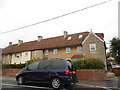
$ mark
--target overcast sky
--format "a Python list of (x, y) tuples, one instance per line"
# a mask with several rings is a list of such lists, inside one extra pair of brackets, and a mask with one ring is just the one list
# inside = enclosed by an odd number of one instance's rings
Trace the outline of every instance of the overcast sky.
[[(4, 48), (4, 47), (8, 46), (9, 42), (13, 42), (13, 44), (17, 44), (18, 40), (23, 40), (23, 42), (26, 42), (36, 40), (38, 36), (43, 36), (43, 38), (47, 38), (52, 37), (59, 36), (63, 35), (63, 31), (67, 31), (70, 34), (82, 32), (86, 31), (90, 31), (91, 28), (94, 33), (104, 33), (105, 37), (105, 41), (108, 42), (114, 37), (118, 37), (118, 1), (120, 0), (113, 0), (104, 4), (100, 5), (72, 14), (66, 16), (50, 21), (36, 25), (16, 31), (8, 33), (0, 34), (0, 48)], [(22, 27), (28, 25), (30, 25), (39, 22), (62, 15), (67, 13), (85, 8), (108, 0), (0, 0), (0, 33)]]

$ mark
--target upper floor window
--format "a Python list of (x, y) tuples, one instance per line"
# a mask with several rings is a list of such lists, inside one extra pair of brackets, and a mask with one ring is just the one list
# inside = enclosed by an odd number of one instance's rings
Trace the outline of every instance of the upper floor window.
[(15, 58), (19, 58), (19, 54), (15, 53), (17, 54), (14, 54)]
[(77, 46), (77, 52), (82, 52), (82, 46)]
[(10, 55), (8, 53), (7, 58), (10, 58)]
[(34, 55), (38, 55), (39, 53), (38, 49), (37, 51), (36, 49), (34, 52)]
[(96, 51), (96, 44), (91, 44), (89, 45), (90, 51)]
[(28, 52), (25, 52), (25, 56), (28, 56)]
[(70, 47), (66, 47), (66, 53), (71, 53), (71, 48)]
[(53, 54), (58, 54), (58, 49), (53, 49)]
[(44, 51), (44, 55), (48, 55), (48, 52), (50, 51), (46, 50)]

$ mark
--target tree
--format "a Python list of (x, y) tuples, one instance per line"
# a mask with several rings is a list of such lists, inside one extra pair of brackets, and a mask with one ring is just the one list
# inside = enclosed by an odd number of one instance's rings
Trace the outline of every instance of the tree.
[(111, 43), (110, 48), (110, 53), (112, 53), (112, 55), (116, 60), (119, 64), (120, 62), (120, 38), (114, 38), (109, 42)]

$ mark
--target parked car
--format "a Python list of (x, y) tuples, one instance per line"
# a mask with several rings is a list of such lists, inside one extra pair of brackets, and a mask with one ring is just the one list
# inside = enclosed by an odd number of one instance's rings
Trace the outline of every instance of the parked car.
[(120, 68), (120, 64), (112, 64), (112, 68)]
[(74, 67), (70, 61), (67, 61), (63, 59), (50, 59), (48, 60), (42, 60), (35, 62), (34, 62), (31, 64), (22, 69), (21, 71), (16, 74), (16, 80), (19, 85), (24, 84), (28, 82), (34, 82), (43, 83), (47, 83), (51, 84), (53, 88), (58, 89), (56, 88), (60, 88), (64, 85), (71, 85), (69, 84), (77, 82), (76, 73), (76, 71)]

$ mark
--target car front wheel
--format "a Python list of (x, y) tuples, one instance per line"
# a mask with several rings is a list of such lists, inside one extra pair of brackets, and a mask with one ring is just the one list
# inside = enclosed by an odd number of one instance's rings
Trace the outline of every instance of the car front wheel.
[(18, 85), (21, 85), (25, 83), (24, 78), (21, 76), (19, 76), (17, 82)]
[(53, 78), (52, 81), (52, 87), (55, 89), (61, 88), (62, 85), (60, 79), (58, 78)]

